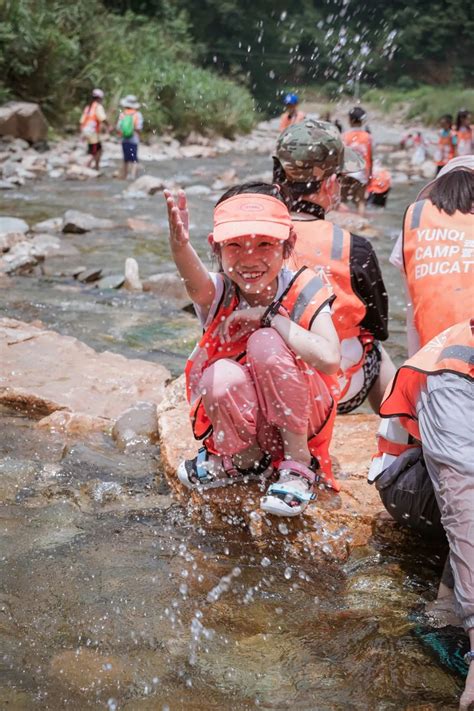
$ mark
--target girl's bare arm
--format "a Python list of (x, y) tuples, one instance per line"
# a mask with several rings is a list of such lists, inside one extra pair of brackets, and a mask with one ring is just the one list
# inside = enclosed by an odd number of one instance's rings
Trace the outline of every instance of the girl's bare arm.
[(179, 273), (183, 280), (188, 294), (192, 301), (203, 308), (210, 309), (215, 295), (215, 287), (209, 272), (192, 246), (189, 239), (189, 223), (186, 197), (184, 191), (179, 191), (176, 203), (170, 191), (165, 190), (164, 195), (167, 204), (169, 225), (170, 229), (169, 241), (172, 255)]
[(272, 327), (275, 328), (293, 352), (309, 365), (326, 374), (331, 375), (337, 373), (340, 365), (340, 342), (329, 313), (321, 313), (316, 317), (310, 332), (284, 316), (277, 314), (272, 320)]

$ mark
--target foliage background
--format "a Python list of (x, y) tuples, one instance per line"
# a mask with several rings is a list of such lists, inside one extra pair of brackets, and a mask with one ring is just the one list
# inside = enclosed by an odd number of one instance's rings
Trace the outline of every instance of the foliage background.
[(91, 88), (97, 84), (107, 92), (107, 104), (115, 105), (122, 94), (135, 93), (143, 101), (148, 130), (160, 131), (169, 127), (182, 137), (192, 130), (218, 132), (228, 136), (251, 129), (258, 113), (275, 113), (283, 92), (318, 84), (331, 99), (353, 91), (359, 83), (363, 89), (389, 87), (412, 96), (427, 84), (434, 87), (449, 84), (454, 90), (473, 86), (471, 39), (474, 34), (474, 5), (463, 0), (412, 0), (409, 4), (400, 0), (304, 0), (291, 3), (287, 0), (74, 0), (0, 0), (0, 99), (12, 97), (41, 102), (50, 120), (57, 125), (74, 124)]

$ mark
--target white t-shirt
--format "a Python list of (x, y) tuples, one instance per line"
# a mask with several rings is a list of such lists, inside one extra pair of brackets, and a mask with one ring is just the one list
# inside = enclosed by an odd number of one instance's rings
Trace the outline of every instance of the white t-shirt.
[[(209, 311), (206, 313), (205, 309), (196, 304), (194, 306), (197, 316), (203, 328), (207, 328), (214, 318), (217, 307), (221, 299), (224, 289), (224, 280), (223, 273), (209, 272), (215, 286), (215, 295)], [(284, 267), (280, 272), (278, 276), (278, 281), (277, 290), (275, 295), (275, 299), (280, 298), (289, 285), (296, 272)], [(243, 309), (250, 308), (250, 306), (242, 294), (237, 309)], [(321, 309), (320, 313), (331, 313), (331, 309), (328, 303)]]

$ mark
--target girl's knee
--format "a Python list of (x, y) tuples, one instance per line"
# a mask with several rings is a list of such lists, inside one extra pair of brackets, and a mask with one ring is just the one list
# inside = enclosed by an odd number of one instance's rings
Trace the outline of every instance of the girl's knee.
[(275, 329), (271, 328), (263, 328), (256, 331), (249, 337), (247, 345), (247, 359), (249, 363), (255, 364), (261, 366), (266, 366), (274, 362), (274, 359), (287, 355), (289, 349), (283, 339)]
[(247, 376), (244, 367), (234, 361), (227, 359), (220, 359), (206, 369), (201, 377), (200, 386), (201, 395), (205, 398), (211, 398), (213, 402), (220, 401), (226, 398), (230, 394), (236, 392), (247, 385)]

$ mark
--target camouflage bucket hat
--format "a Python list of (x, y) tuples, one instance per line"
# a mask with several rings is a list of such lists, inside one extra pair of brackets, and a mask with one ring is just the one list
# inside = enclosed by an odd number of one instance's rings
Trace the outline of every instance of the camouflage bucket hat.
[(276, 148), (276, 157), (284, 170), (287, 179), (294, 182), (317, 181), (338, 173), (351, 173), (356, 172), (364, 168), (364, 160), (352, 150), (343, 144), (337, 127), (328, 122), (312, 119), (307, 119), (302, 122), (288, 127), (279, 137)]

